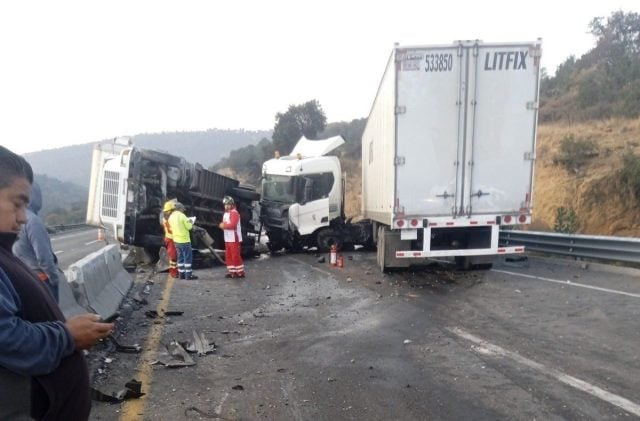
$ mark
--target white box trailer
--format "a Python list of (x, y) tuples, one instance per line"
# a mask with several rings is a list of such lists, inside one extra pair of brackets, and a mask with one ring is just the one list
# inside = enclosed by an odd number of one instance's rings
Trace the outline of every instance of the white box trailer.
[(481, 256), (524, 252), (524, 247), (498, 247), (499, 227), (531, 223), (541, 48), (541, 40), (521, 43), (483, 43), (479, 41), (461, 41), (451, 45), (394, 47), (381, 82), (362, 137), (362, 211), (364, 216), (373, 220), (375, 240), (378, 245), (378, 262), (381, 268), (407, 266), (419, 259), (453, 256), (466, 266)]

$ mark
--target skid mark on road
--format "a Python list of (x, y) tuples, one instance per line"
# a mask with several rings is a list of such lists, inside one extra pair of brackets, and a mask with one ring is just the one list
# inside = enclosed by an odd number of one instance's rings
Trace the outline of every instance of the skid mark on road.
[(640, 416), (640, 405), (637, 404), (625, 398), (607, 391), (601, 388), (555, 369), (547, 367), (542, 364), (488, 342), (459, 328), (448, 328), (446, 329), (459, 337), (474, 343), (475, 345), (472, 349), (480, 354), (491, 356), (506, 357), (532, 369), (555, 379), (580, 391), (584, 392), (618, 407), (636, 416)]
[(565, 280), (565, 281), (554, 279), (525, 274), (514, 272), (492, 269), (493, 272), (516, 276), (519, 276), (531, 279), (541, 280), (543, 281), (561, 284), (566, 286), (570, 286), (579, 287), (610, 293), (633, 297), (636, 298), (640, 298), (640, 294), (631, 293), (623, 291), (588, 285), (574, 282), (569, 280)]
[[(153, 369), (150, 363), (155, 360), (158, 346), (162, 337), (162, 333), (166, 319), (161, 317), (159, 324), (153, 324), (152, 326), (144, 348), (145, 352), (139, 360), (137, 370), (138, 374), (138, 380), (143, 384), (143, 390), (146, 394), (138, 399), (125, 401), (120, 419), (122, 421), (135, 421), (144, 419), (144, 410), (147, 399), (150, 395), (150, 391)], [(164, 308), (168, 308), (169, 301), (174, 281), (172, 277), (168, 275), (166, 285), (163, 291), (161, 300), (159, 300), (156, 310), (158, 314), (162, 314)]]

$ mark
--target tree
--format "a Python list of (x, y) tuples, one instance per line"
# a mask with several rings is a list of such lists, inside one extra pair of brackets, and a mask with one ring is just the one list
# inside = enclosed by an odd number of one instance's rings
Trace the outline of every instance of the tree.
[(282, 154), (288, 154), (303, 135), (311, 140), (326, 127), (326, 117), (318, 101), (312, 100), (300, 105), (290, 105), (286, 113), (277, 113), (275, 117), (276, 121), (272, 138), (274, 149), (278, 151)]
[(566, 118), (582, 120), (607, 118), (613, 116), (636, 117), (640, 115), (640, 13), (626, 12), (619, 10), (606, 17), (596, 17), (589, 22), (588, 31), (595, 38), (595, 47), (577, 59), (573, 55), (566, 59), (558, 68), (554, 76), (543, 75), (540, 90), (540, 121), (548, 121)]

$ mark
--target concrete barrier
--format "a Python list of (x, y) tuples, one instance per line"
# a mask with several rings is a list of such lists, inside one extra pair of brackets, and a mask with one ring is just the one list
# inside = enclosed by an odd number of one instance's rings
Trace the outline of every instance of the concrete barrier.
[(75, 315), (91, 312), (87, 309), (86, 309), (79, 305), (76, 296), (69, 283), (65, 273), (60, 270), (59, 287), (58, 293), (59, 295), (59, 305), (62, 310), (64, 315), (67, 319)]
[(117, 245), (109, 245), (69, 266), (67, 273), (72, 290), (76, 292), (77, 303), (81, 306), (93, 311), (105, 318), (116, 312), (132, 284), (132, 280), (128, 273), (123, 269), (120, 253)]

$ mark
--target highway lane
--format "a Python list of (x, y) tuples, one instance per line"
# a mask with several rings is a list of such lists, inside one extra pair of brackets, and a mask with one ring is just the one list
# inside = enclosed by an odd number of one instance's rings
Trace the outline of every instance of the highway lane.
[[(142, 273), (134, 289), (141, 290), (145, 280), (152, 279), (149, 306), (135, 310), (121, 322), (121, 342), (145, 344), (143, 356), (114, 354), (115, 359), (96, 380), (99, 388), (109, 391), (118, 390), (134, 376), (143, 383), (144, 398), (121, 406), (95, 405), (92, 419), (111, 420), (157, 419), (161, 420), (197, 418), (204, 413), (230, 419), (360, 420), (381, 419), (423, 420), (428, 419), (640, 419), (640, 334), (636, 326), (640, 311), (640, 279), (637, 272), (608, 270), (595, 266), (587, 269), (564, 261), (536, 260), (523, 264), (501, 262), (489, 271), (456, 272), (441, 266), (382, 274), (376, 268), (374, 253), (346, 253), (345, 268), (339, 269), (319, 262), (313, 253), (261, 258), (246, 262), (248, 277), (244, 280), (225, 280), (223, 267), (198, 271), (198, 281), (172, 281), (163, 274)], [(196, 366), (176, 370), (150, 366), (162, 344), (190, 339), (193, 330), (203, 332), (218, 345), (217, 354), (196, 358)], [(184, 315), (148, 320), (144, 311), (184, 310)]]
[[(69, 265), (81, 259), (91, 253), (103, 248), (108, 242), (104, 240), (98, 241), (98, 229), (94, 227), (88, 227), (70, 231), (64, 231), (51, 235), (52, 246), (55, 254), (58, 258), (60, 268), (66, 270)], [(114, 240), (107, 235), (107, 240), (112, 241)]]

